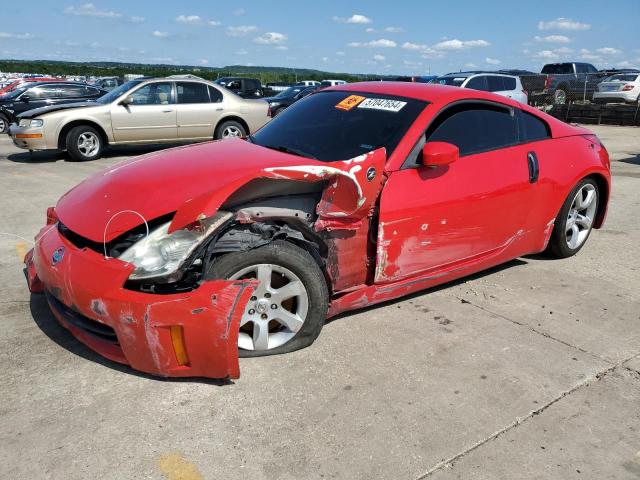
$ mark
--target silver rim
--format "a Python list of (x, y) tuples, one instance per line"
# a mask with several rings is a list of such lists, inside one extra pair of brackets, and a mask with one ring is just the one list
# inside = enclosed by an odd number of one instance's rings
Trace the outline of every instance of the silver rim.
[(7, 126), (7, 125), (4, 119), (0, 117), (0, 132), (4, 132)]
[(223, 129), (222, 136), (222, 138), (240, 137), (242, 136), (242, 132), (241, 131), (238, 127), (234, 126), (228, 126)]
[(83, 156), (88, 157), (94, 156), (99, 150), (100, 146), (100, 140), (96, 134), (92, 132), (84, 132), (78, 137), (77, 146), (78, 149)]
[(566, 240), (568, 247), (574, 250), (578, 248), (584, 243), (590, 232), (595, 216), (597, 205), (597, 192), (595, 187), (590, 184), (586, 184), (576, 193), (568, 213), (565, 232)]
[(276, 348), (291, 340), (302, 327), (307, 315), (309, 303), (308, 294), (301, 280), (290, 270), (279, 265), (271, 264), (258, 264), (244, 268), (232, 275), (229, 279), (254, 278), (259, 281), (259, 285), (253, 296), (247, 305), (241, 320), (238, 341), (238, 347), (242, 349), (263, 351)]
[(556, 90), (555, 95), (556, 100), (556, 104), (564, 104), (566, 100), (566, 93), (562, 90)]

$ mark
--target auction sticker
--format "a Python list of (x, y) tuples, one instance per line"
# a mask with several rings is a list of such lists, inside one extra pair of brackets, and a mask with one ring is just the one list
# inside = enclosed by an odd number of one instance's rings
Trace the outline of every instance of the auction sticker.
[(361, 96), (355, 95), (350, 95), (337, 104), (335, 108), (343, 110), (348, 111), (352, 109), (362, 102), (366, 98)]
[(403, 101), (394, 100), (378, 98), (367, 98), (358, 104), (358, 108), (372, 109), (393, 112), (398, 112), (408, 103)]

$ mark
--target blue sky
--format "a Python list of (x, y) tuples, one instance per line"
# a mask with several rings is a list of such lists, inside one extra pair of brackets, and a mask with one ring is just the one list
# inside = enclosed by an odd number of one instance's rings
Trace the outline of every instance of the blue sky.
[(599, 67), (640, 67), (640, 0), (594, 1), (505, 1), (497, 0), (448, 2), (427, 0), (382, 2), (324, 0), (316, 2), (295, 1), (213, 0), (150, 1), (94, 0), (90, 3), (58, 0), (5, 1), (0, 24), (0, 58), (43, 59), (88, 61), (121, 61), (216, 66), (235, 64), (311, 68), (354, 73), (425, 74), (480, 68), (523, 68), (538, 71), (544, 63), (567, 60), (588, 61)]

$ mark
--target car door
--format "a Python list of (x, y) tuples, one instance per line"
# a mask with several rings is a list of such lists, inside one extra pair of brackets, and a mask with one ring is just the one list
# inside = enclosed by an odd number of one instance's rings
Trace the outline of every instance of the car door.
[[(212, 139), (214, 135), (214, 130), (223, 110), (222, 101), (222, 95), (213, 87), (209, 87), (206, 83), (186, 82), (176, 82), (177, 107), (177, 134), (179, 139)], [(213, 103), (210, 97), (210, 90), (213, 90)]]
[(177, 140), (177, 117), (173, 91), (173, 82), (147, 82), (129, 93), (124, 101), (114, 102), (111, 106), (111, 119), (115, 142), (137, 142), (168, 141)]
[[(477, 262), (510, 249), (518, 249), (517, 243), (527, 234), (528, 212), (531, 206), (532, 192), (526, 154), (519, 143), (518, 118), (514, 109), (500, 104), (467, 101), (451, 105), (436, 117), (401, 169), (390, 174), (381, 196), (377, 250), (376, 282), (383, 283), (417, 275), (451, 269), (459, 265)], [(424, 142), (450, 142), (460, 149), (460, 158), (448, 166), (426, 167), (419, 163)]]

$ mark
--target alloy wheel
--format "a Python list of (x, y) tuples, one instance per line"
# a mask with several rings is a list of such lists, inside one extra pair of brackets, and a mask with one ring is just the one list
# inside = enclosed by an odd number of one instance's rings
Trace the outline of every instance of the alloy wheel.
[(259, 281), (259, 285), (247, 305), (241, 320), (238, 341), (238, 347), (247, 350), (270, 350), (278, 347), (291, 340), (302, 327), (305, 321), (309, 306), (309, 297), (306, 289), (300, 278), (290, 270), (279, 265), (271, 264), (257, 264), (242, 269), (230, 276), (230, 279), (239, 279), (254, 278)]
[(222, 133), (222, 138), (242, 137), (242, 133), (239, 128), (238, 128), (234, 126), (228, 126), (226, 127), (225, 127)]
[(78, 149), (82, 155), (89, 158), (95, 155), (99, 151), (100, 147), (100, 140), (96, 134), (92, 132), (83, 132), (78, 138), (77, 145)]
[(597, 206), (597, 191), (594, 185), (587, 183), (576, 193), (568, 213), (565, 230), (565, 236), (568, 247), (574, 250), (580, 247), (586, 240), (592, 227), (596, 212)]

